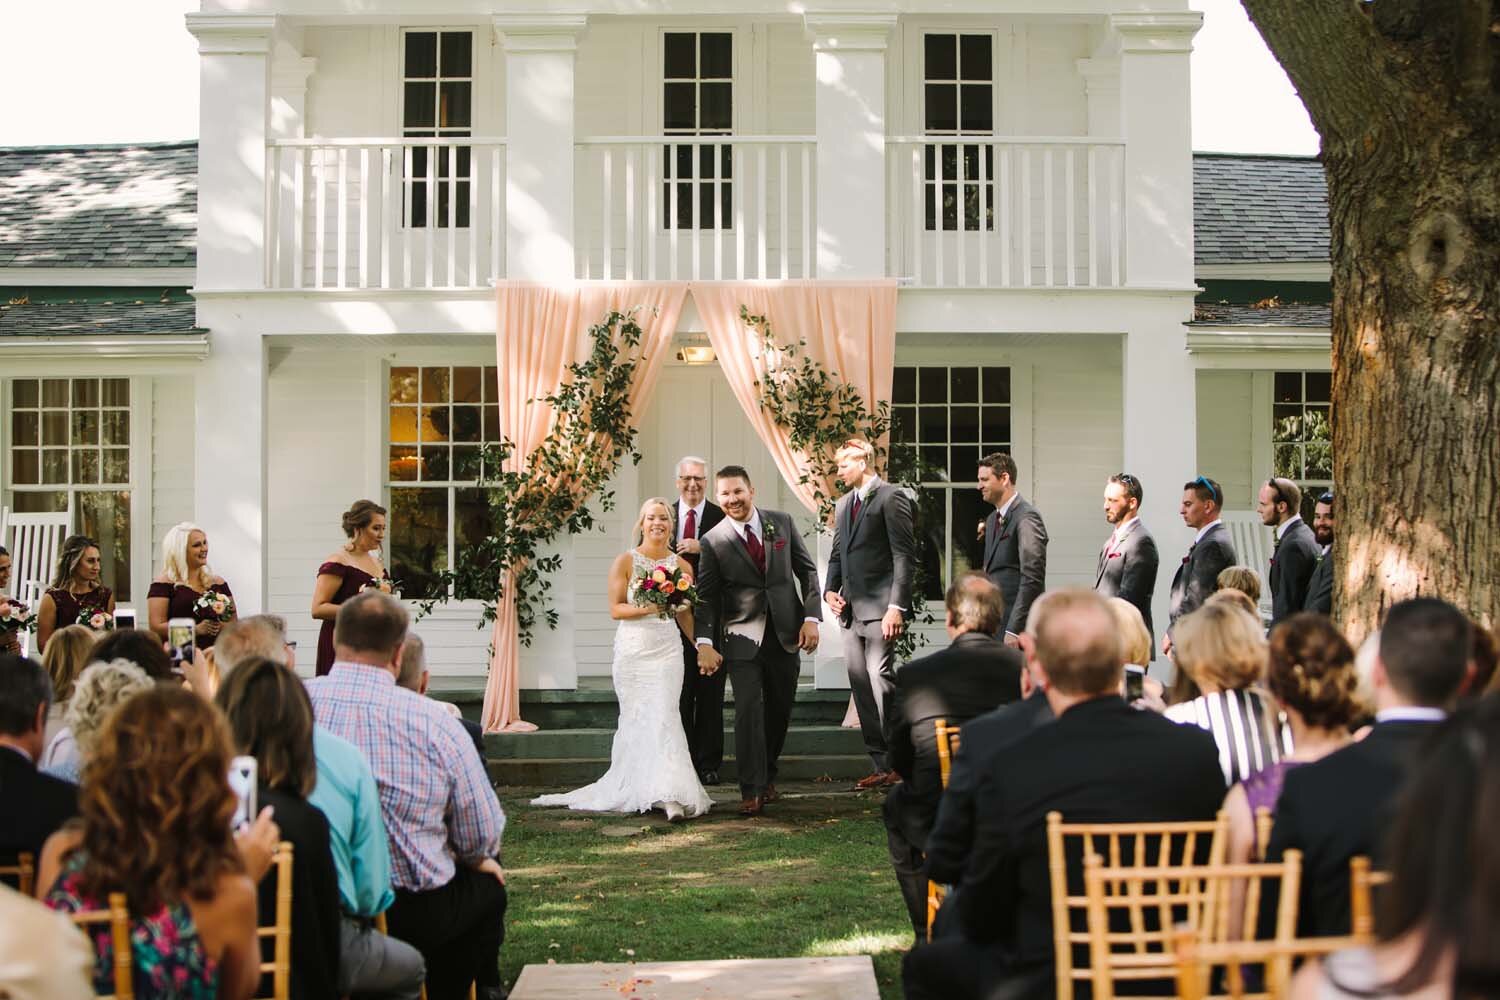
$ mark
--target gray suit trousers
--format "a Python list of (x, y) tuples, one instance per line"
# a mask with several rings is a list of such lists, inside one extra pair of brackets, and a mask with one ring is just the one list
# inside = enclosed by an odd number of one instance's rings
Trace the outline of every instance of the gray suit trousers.
[(767, 622), (765, 639), (754, 657), (746, 658), (739, 643), (727, 647), (724, 665), (733, 689), (735, 717), (735, 750), (738, 779), (743, 799), (759, 796), (776, 780), (778, 759), (783, 749), (795, 699), (800, 668), (800, 653), (784, 651), (771, 624)]
[(886, 725), (891, 713), (895, 687), (894, 646), (882, 637), (881, 620), (861, 622), (857, 621), (842, 629), (845, 664), (866, 750), (876, 771), (883, 772), (889, 770)]

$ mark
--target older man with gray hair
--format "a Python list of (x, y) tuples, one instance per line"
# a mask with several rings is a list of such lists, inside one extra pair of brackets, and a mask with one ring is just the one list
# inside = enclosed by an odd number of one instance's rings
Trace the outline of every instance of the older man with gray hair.
[[(683, 637), (684, 677), (679, 702), (679, 710), (694, 767), (704, 785), (718, 785), (724, 750), (724, 689), (728, 671), (705, 674), (699, 670), (696, 648), (691, 640)], [(724, 518), (723, 510), (706, 498), (707, 460), (690, 454), (680, 459), (676, 467), (676, 485), (679, 497), (672, 507), (675, 524), (673, 550), (696, 577), (701, 538)]]
[[(397, 678), (397, 686), (427, 697), (430, 682), (425, 643), (419, 635), (409, 632), (402, 650), (401, 671)], [(457, 704), (437, 699), (431, 699), (462, 725), (473, 743), (481, 761), (485, 759), (483, 728), (477, 723), (464, 718)]]

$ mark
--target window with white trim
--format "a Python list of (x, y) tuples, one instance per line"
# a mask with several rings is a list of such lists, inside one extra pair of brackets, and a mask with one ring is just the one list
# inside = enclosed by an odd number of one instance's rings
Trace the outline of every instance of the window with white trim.
[[(930, 32), (923, 35), (923, 128), (928, 136), (992, 135), (994, 129), (993, 36), (989, 33), (950, 33)], [(988, 143), (943, 143), (924, 146), (925, 230), (958, 231), (962, 204), (962, 230), (980, 231), (981, 209), (985, 220), (983, 229), (994, 230), (995, 220), (994, 147)], [(987, 192), (981, 205), (981, 188)]]
[(71, 530), (93, 537), (100, 544), (103, 580), (121, 603), (131, 601), (131, 395), (129, 378), (21, 378), (10, 381), (9, 485), (12, 509), (18, 513), (70, 512)]
[[(388, 467), (390, 571), (408, 599), (436, 596), (436, 573), (455, 569), (455, 558), (490, 533), (491, 518), (486, 491), (476, 484), (482, 473), (482, 447), (500, 442), (496, 367), (474, 365), (439, 365), (431, 366), (392, 366), (389, 373), (388, 410)], [(459, 598), (482, 596), (457, 594)]]
[(1000, 366), (927, 364), (895, 366), (892, 405), (893, 478), (907, 478), (899, 464), (916, 456), (921, 477), (918, 546), (927, 599), (941, 600), (945, 589), (954, 577), (982, 565), (983, 543), (977, 539), (977, 527), (994, 508), (983, 500), (976, 487), (979, 458), (994, 451), (1010, 451), (1012, 435), (1011, 368)]
[(1279, 371), (1274, 373), (1274, 392), (1272, 410), (1272, 442), (1274, 475), (1296, 481), (1303, 490), (1303, 516), (1309, 520), (1317, 497), (1333, 486), (1333, 466), (1331, 420), (1331, 373), (1326, 371)]
[[(402, 136), (409, 141), (425, 139), (448, 140), (472, 136), (473, 104), (473, 31), (408, 30), (403, 34)], [(437, 228), (470, 226), (469, 207), (472, 167), (470, 146), (429, 147), (413, 144), (402, 164), (405, 217), (410, 228), (427, 228), (429, 211)]]
[[(729, 32), (670, 32), (663, 33), (663, 133), (668, 136), (728, 136), (733, 132), (733, 34)], [(695, 144), (679, 143), (664, 145), (663, 229), (729, 229), (732, 199), (732, 147), (728, 142)]]

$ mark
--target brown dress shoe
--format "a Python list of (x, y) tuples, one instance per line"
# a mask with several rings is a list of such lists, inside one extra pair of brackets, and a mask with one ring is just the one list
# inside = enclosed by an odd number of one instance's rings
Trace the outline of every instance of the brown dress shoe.
[(764, 810), (765, 801), (764, 797), (758, 796), (742, 800), (739, 811), (742, 816), (751, 817), (761, 815)]
[(894, 772), (879, 772), (877, 771), (859, 780), (854, 783), (854, 789), (859, 791), (868, 790), (884, 786), (887, 782), (887, 777)]
[(765, 789), (761, 797), (764, 803), (769, 804), (780, 800), (782, 796), (774, 784), (769, 784)]
[(901, 783), (903, 779), (900, 774), (893, 770), (885, 773), (882, 785), (887, 787), (896, 785)]

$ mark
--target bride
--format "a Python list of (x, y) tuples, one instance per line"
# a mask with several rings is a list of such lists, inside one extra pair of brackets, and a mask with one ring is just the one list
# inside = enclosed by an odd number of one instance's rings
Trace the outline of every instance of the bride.
[(652, 497), (643, 504), (635, 529), (637, 547), (617, 557), (609, 573), (610, 615), (620, 622), (615, 638), (612, 676), (620, 711), (608, 772), (595, 783), (567, 793), (542, 795), (531, 802), (539, 806), (565, 806), (576, 811), (641, 812), (660, 808), (673, 822), (707, 812), (712, 803), (693, 767), (678, 708), (684, 670), (679, 628), (691, 639), (693, 632), (691, 608), (684, 606), (675, 623), (637, 596), (641, 577), (660, 565), (675, 571), (678, 557), (668, 549), (674, 530), (673, 514), (666, 500)]

